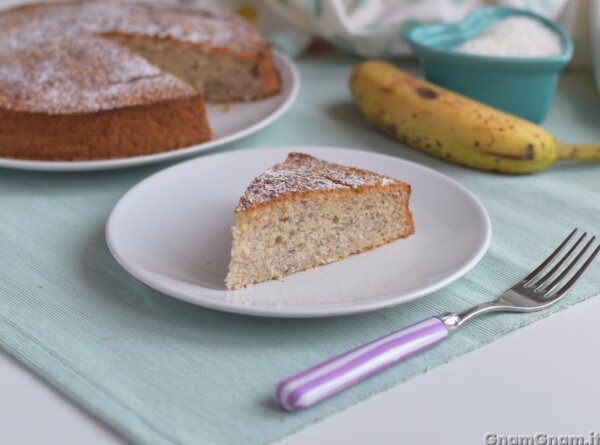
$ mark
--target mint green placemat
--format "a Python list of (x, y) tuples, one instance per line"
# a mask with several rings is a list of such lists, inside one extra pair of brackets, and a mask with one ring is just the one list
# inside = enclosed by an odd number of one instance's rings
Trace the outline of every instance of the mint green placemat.
[[(310, 58), (300, 62), (303, 85), (299, 100), (286, 116), (265, 131), (227, 148), (287, 145), (324, 145), (360, 148), (411, 159), (446, 173), (473, 191), (488, 209), (493, 223), (493, 241), (487, 256), (471, 273), (447, 288), (428, 297), (398, 307), (362, 315), (317, 320), (291, 320), (256, 318), (227, 314), (196, 307), (165, 296), (136, 281), (117, 265), (107, 250), (102, 231), (109, 212), (125, 190), (166, 165), (119, 171), (69, 174), (0, 170), (0, 345), (77, 402), (138, 444), (252, 444), (269, 442), (489, 342), (507, 333), (600, 292), (600, 261), (565, 301), (550, 310), (529, 315), (501, 315), (480, 319), (465, 326), (443, 344), (372, 379), (311, 410), (289, 415), (276, 409), (270, 399), (274, 384), (282, 377), (349, 348), (426, 317), (450, 310), (459, 310), (491, 298), (526, 272), (575, 226), (600, 233), (600, 165), (566, 164), (537, 175), (511, 177), (482, 173), (439, 161), (395, 143), (368, 125), (350, 103), (345, 80), (356, 60), (336, 55), (326, 59)], [(547, 126), (563, 139), (582, 142), (600, 140), (597, 119), (600, 114), (600, 100), (589, 75), (566, 76)]]

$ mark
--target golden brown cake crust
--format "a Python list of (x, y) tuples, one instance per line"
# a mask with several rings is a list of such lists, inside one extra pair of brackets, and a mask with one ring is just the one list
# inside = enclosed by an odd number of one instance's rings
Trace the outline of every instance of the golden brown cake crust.
[[(100, 159), (154, 153), (210, 140), (211, 132), (206, 119), (203, 95), (186, 83), (158, 68), (126, 48), (110, 40), (111, 35), (175, 41), (179, 44), (226, 52), (240, 58), (255, 59), (263, 76), (266, 95), (276, 93), (280, 87), (279, 78), (272, 64), (269, 44), (255, 28), (243, 19), (224, 12), (165, 4), (160, 2), (124, 3), (100, 1), (31, 4), (0, 12), (0, 156), (47, 160)], [(106, 146), (111, 140), (119, 145)]]
[(321, 160), (309, 155), (300, 153), (290, 153), (283, 163), (276, 164), (254, 179), (247, 188), (234, 213), (245, 212), (277, 201), (301, 196), (308, 193), (333, 192), (338, 193), (359, 192), (368, 188), (394, 188), (405, 189), (410, 195), (410, 185), (387, 176), (382, 175), (363, 169), (345, 166)]
[(0, 110), (0, 129), (4, 130), (0, 137), (0, 154), (7, 157), (23, 159), (77, 161), (95, 159), (107, 159), (149, 154), (166, 151), (192, 145), (200, 140), (208, 140), (211, 136), (210, 130), (206, 122), (204, 103), (199, 96), (190, 96), (143, 106), (136, 106), (90, 113), (49, 115), (45, 113), (34, 113)]

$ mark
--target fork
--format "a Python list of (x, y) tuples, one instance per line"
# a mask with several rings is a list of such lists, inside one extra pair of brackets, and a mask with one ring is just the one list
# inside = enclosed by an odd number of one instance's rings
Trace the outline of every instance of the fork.
[(588, 235), (584, 232), (562, 257), (561, 255), (576, 235), (578, 229), (574, 229), (570, 234), (537, 268), (495, 300), (483, 303), (459, 313), (447, 313), (438, 317), (431, 317), (330, 359), (289, 377), (278, 383), (275, 390), (275, 400), (283, 408), (289, 411), (295, 411), (312, 406), (396, 364), (445, 340), (451, 332), (468, 320), (482, 314), (505, 311), (512, 312), (531, 312), (546, 308), (563, 298), (583, 275), (600, 251), (600, 244), (582, 261), (585, 255), (595, 243), (595, 235), (581, 247)]

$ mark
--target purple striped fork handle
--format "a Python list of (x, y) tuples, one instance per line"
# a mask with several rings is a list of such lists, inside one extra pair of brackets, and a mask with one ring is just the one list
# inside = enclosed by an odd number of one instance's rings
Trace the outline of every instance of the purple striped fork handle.
[(344, 353), (285, 379), (277, 385), (275, 393), (275, 400), (283, 408), (289, 411), (300, 410), (316, 404), (365, 379), (414, 355), (435, 345), (448, 337), (448, 331), (444, 323), (439, 318), (433, 317), (417, 323)]

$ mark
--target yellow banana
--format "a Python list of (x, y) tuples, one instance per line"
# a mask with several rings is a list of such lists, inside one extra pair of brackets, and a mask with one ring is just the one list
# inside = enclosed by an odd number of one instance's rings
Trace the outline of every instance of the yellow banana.
[(600, 144), (563, 144), (556, 140), (550, 133), (539, 126), (409, 75), (388, 63), (377, 61), (367, 61), (358, 65), (351, 75), (350, 86), (355, 103), (366, 117), (387, 133), (404, 143), (432, 155), (477, 169), (506, 173), (528, 173), (545, 169), (559, 159), (600, 160)]

